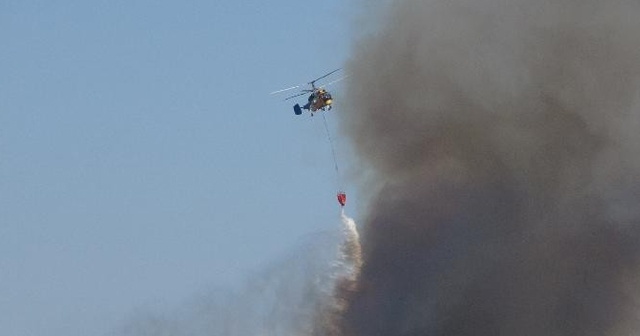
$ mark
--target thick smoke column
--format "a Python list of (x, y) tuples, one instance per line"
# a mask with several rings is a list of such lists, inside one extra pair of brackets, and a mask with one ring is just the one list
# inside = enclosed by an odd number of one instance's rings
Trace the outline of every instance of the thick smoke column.
[(344, 131), (352, 140), (368, 179), (363, 194), (371, 195), (364, 224), (364, 263), (355, 291), (345, 297), (347, 307), (336, 322), (341, 335), (520, 335), (637, 335), (640, 331), (639, 278), (640, 249), (640, 1), (624, 0), (408, 0), (392, 2), (380, 30), (359, 42), (347, 70), (351, 74), (347, 95), (349, 109), (342, 112)]

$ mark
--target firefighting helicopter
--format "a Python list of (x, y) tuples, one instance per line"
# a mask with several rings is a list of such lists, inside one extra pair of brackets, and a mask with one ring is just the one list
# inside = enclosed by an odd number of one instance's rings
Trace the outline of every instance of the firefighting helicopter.
[[(284, 98), (287, 100), (308, 94), (309, 96), (306, 104), (300, 106), (300, 104), (295, 104), (293, 108), (296, 115), (301, 115), (304, 110), (310, 110), (312, 117), (314, 112), (331, 110), (333, 101), (332, 95), (324, 88), (345, 78), (345, 76), (331, 82), (318, 87), (315, 85), (318, 80), (325, 78), (341, 69), (339, 68), (309, 82), (305, 85), (311, 85), (311, 89), (303, 89), (300, 93)], [(298, 85), (292, 87), (272, 92), (270, 94), (276, 94), (295, 89), (302, 85)]]
[[(312, 116), (314, 112), (321, 111), (326, 111), (332, 108), (333, 99), (330, 93), (324, 88), (327, 86), (342, 80), (348, 76), (344, 76), (333, 81), (318, 87), (316, 86), (316, 82), (327, 77), (342, 69), (339, 68), (326, 74), (307, 83), (311, 88), (302, 90), (297, 94), (284, 98), (287, 100), (309, 94), (309, 95), (306, 105), (295, 104), (293, 108), (296, 115), (300, 115), (304, 112), (301, 110), (309, 110)], [(325, 115), (323, 114), (322, 116), (333, 156), (335, 170), (338, 177), (340, 175), (336, 156)], [(339, 204), (342, 208), (346, 205), (347, 197), (345, 191), (338, 191), (336, 195)], [(298, 88), (304, 84), (272, 92), (270, 94), (275, 94), (284, 92)]]

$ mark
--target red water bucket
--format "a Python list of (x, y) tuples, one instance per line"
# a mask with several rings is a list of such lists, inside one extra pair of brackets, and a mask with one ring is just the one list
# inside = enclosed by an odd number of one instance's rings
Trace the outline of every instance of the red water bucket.
[(342, 192), (338, 192), (337, 195), (338, 202), (339, 202), (341, 206), (345, 206), (346, 202), (346, 193)]

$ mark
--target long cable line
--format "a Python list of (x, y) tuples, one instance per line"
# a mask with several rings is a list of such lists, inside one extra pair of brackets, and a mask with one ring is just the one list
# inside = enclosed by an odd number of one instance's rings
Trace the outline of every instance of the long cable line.
[(332, 138), (329, 130), (328, 125), (326, 118), (325, 113), (321, 113), (322, 115), (327, 137), (329, 141), (331, 149), (334, 162), (335, 169), (337, 176), (338, 178), (339, 176), (339, 169), (337, 161), (337, 159), (334, 147)]
[(343, 208), (346, 204), (347, 198), (346, 193), (341, 189), (340, 182), (340, 176), (338, 164), (332, 137), (331, 136), (326, 118), (324, 113), (322, 113), (324, 126), (326, 131), (327, 136), (331, 149), (334, 162), (334, 165), (336, 173), (336, 186), (338, 187), (337, 196), (338, 201)]

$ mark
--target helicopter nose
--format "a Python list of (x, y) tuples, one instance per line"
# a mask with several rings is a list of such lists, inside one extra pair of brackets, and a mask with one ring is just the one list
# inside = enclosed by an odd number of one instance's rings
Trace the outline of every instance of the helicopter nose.
[(329, 99), (325, 101), (326, 106), (327, 105), (331, 105), (332, 103), (332, 99)]

